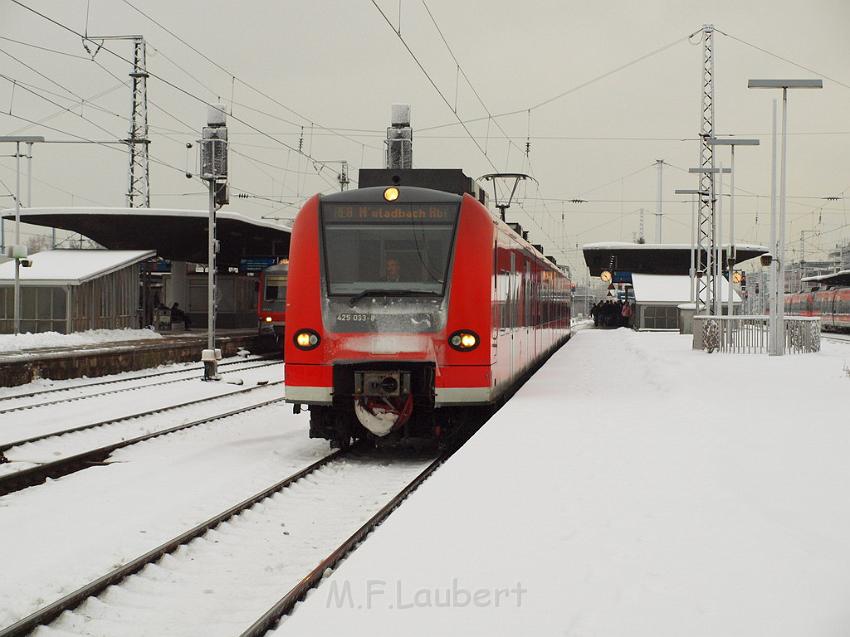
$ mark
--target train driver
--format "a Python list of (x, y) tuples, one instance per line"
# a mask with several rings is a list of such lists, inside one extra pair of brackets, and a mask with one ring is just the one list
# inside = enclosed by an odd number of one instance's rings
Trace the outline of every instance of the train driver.
[(401, 279), (401, 267), (399, 261), (394, 257), (387, 257), (385, 264), (385, 281), (390, 282), (399, 282)]

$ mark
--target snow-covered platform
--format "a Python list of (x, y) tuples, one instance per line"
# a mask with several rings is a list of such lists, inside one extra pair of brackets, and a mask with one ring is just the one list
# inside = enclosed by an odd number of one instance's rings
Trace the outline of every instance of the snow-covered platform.
[[(200, 351), (206, 347), (207, 337), (205, 329), (192, 331), (155, 333), (150, 330), (94, 330), (69, 334), (46, 333), (14, 335), (0, 335), (0, 387), (24, 384), (37, 378), (64, 379), (86, 376), (94, 377), (124, 371), (143, 369), (173, 362), (200, 361)], [(242, 348), (257, 354), (274, 343), (258, 339), (257, 329), (217, 329), (215, 341), (225, 356), (233, 356)]]
[(544, 366), (486, 426), (383, 524), (281, 624), (278, 635), (490, 635), (661, 636), (840, 635), (850, 626), (850, 448), (850, 425), (845, 398), (850, 387), (845, 361), (850, 360), (850, 345), (826, 342), (819, 354), (783, 357), (710, 355), (692, 350), (688, 335), (582, 330)]

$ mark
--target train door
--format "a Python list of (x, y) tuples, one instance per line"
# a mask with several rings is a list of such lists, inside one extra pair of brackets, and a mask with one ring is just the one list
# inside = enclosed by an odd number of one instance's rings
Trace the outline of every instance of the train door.
[(524, 368), (533, 357), (535, 331), (532, 327), (533, 319), (533, 305), (535, 297), (535, 292), (534, 281), (532, 277), (532, 269), (531, 260), (526, 257), (525, 266), (525, 274), (524, 278), (526, 283), (524, 327), (525, 337), (524, 341), (523, 364)]
[(516, 346), (517, 342), (516, 331), (516, 327), (518, 323), (519, 289), (516, 278), (516, 252), (512, 249), (510, 255), (509, 297), (511, 301), (511, 307), (509, 319), (510, 339), (510, 378), (514, 377), (516, 366)]

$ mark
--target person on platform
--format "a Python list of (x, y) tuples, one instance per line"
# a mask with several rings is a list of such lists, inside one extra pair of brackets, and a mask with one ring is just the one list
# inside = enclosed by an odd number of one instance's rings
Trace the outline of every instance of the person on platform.
[(622, 323), (621, 323), (623, 327), (630, 327), (631, 319), (633, 312), (631, 304), (625, 301), (622, 306), (621, 313)]
[(599, 301), (593, 305), (590, 311), (590, 314), (593, 319), (594, 325), (596, 327), (598, 327), (600, 322), (601, 306), (603, 302)]
[(179, 307), (179, 303), (175, 302), (171, 307), (170, 311), (171, 313), (171, 319), (172, 323), (177, 322), (182, 322), (187, 330), (191, 328), (191, 322), (188, 316)]

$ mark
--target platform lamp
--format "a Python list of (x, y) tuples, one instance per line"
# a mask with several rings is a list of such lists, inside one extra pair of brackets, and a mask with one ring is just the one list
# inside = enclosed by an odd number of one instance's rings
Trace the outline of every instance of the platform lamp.
[[(691, 199), (692, 206), (691, 217), (691, 238), (690, 261), (689, 275), (691, 280), (690, 285), (690, 301), (696, 303), (696, 295), (695, 286), (696, 282), (695, 253), (697, 244), (696, 211), (696, 200), (693, 196)], [(695, 196), (708, 197), (711, 193), (697, 189), (677, 189), (673, 192), (678, 195), (690, 195)], [(698, 310), (695, 304), (695, 314)]]
[(727, 254), (727, 262), (730, 275), (728, 290), (728, 315), (732, 317), (733, 311), (733, 301), (732, 272), (737, 261), (734, 227), (735, 217), (735, 147), (739, 145), (744, 146), (756, 146), (760, 144), (760, 140), (756, 139), (730, 138), (707, 138), (707, 144), (711, 146), (730, 146), (731, 154), (730, 197), (730, 208), (729, 251)]
[(28, 157), (32, 155), (32, 143), (44, 143), (44, 137), (38, 136), (0, 136), (0, 142), (16, 143), (16, 183), (15, 206), (15, 243), (11, 246), (5, 246), (5, 238), (4, 221), (0, 217), (0, 242), (3, 246), (5, 255), (15, 260), (14, 297), (14, 333), (18, 334), (20, 330), (21, 296), (20, 283), (20, 272), (21, 262), (27, 259), (27, 247), (20, 244), (20, 160), (22, 156), (20, 150), (21, 143), (28, 143)]
[(200, 148), (201, 178), (208, 182), (209, 188), (208, 257), (208, 311), (207, 348), (202, 351), (202, 361), (204, 365), (204, 381), (220, 380), (217, 370), (218, 362), (221, 358), (221, 350), (215, 348), (216, 298), (216, 255), (219, 250), (219, 243), (216, 237), (216, 212), (219, 207), (228, 203), (228, 187), (227, 182), (228, 174), (227, 133), (225, 107), (221, 105), (209, 105), (207, 116), (208, 125), (202, 130), (202, 139), (198, 141)]
[[(779, 226), (778, 238), (775, 231), (774, 210), (771, 216), (771, 248), (774, 258), (774, 264), (778, 260), (778, 266), (772, 264), (773, 288), (769, 296), (771, 300), (770, 321), (769, 355), (784, 356), (785, 344), (784, 313), (784, 300), (779, 288), (780, 284), (784, 293), (785, 279), (786, 174), (787, 170), (787, 97), (788, 89), (823, 89), (823, 82), (819, 79), (749, 79), (747, 88), (766, 89), (782, 89), (782, 123), (781, 146), (781, 164), (779, 186)], [(774, 104), (774, 140), (773, 181), (775, 185), (775, 101)]]

